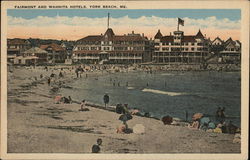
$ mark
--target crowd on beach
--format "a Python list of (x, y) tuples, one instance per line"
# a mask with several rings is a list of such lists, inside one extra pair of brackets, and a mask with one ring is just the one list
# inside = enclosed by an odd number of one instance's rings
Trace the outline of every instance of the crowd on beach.
[[(125, 72), (137, 70), (141, 70), (151, 74), (157, 71), (164, 70), (168, 67), (156, 66), (153, 67), (149, 66), (141, 66), (137, 65), (131, 66), (123, 65), (119, 66), (115, 65), (77, 65), (79, 66), (74, 66), (58, 67), (57, 69), (48, 67), (46, 65), (43, 69), (47, 72), (51, 73), (48, 77), (40, 73), (40, 79), (47, 78), (47, 84), (51, 87), (51, 91), (57, 93), (58, 89), (66, 83), (61, 79), (67, 76), (68, 72), (72, 74), (75, 78), (79, 78), (83, 77), (83, 73), (85, 73), (85, 78), (89, 77), (88, 76), (88, 72), (100, 71), (115, 72)], [(237, 126), (233, 125), (231, 121), (227, 122), (224, 120), (226, 119), (225, 108), (217, 108), (219, 109), (215, 112), (216, 122), (212, 122), (211, 119), (202, 113), (195, 113), (192, 117), (192, 122), (185, 122), (185, 126), (191, 129), (202, 130), (208, 132), (223, 133), (236, 134), (240, 134), (241, 130)], [(120, 115), (118, 120), (122, 122), (120, 126), (117, 127), (116, 132), (118, 134), (131, 134), (129, 133), (144, 134), (145, 132), (145, 128), (142, 124), (138, 124), (131, 128), (130, 129), (127, 122), (135, 116), (151, 117), (149, 112), (143, 113), (137, 108), (129, 108), (128, 104), (122, 104), (118, 103), (115, 107), (114, 111)], [(88, 105), (86, 100), (84, 99), (80, 102), (75, 101), (69, 96), (64, 96), (57, 94), (54, 99), (56, 104), (65, 104), (80, 103), (79, 111), (82, 112), (89, 111)], [(179, 121), (168, 115), (162, 118), (163, 125), (179, 125), (184, 121), (178, 120)], [(97, 153), (101, 152), (100, 147), (102, 143), (102, 139), (98, 138), (97, 143), (92, 146), (92, 152)], [(109, 104), (110, 98), (107, 92), (103, 95), (104, 110), (110, 108)], [(57, 75), (55, 72), (56, 69), (59, 73)], [(240, 141), (235, 140), (236, 143), (240, 143)], [(117, 83), (118, 87), (121, 84)], [(128, 81), (126, 85), (128, 86)], [(67, 72), (64, 71), (67, 70)]]

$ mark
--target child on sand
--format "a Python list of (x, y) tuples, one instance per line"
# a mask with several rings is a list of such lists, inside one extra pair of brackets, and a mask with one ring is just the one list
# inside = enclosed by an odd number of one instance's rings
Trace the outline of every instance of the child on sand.
[(83, 110), (85, 107), (85, 100), (82, 100), (80, 107), (80, 110)]
[(85, 100), (82, 100), (79, 111), (89, 111), (89, 109), (87, 108), (85, 108)]

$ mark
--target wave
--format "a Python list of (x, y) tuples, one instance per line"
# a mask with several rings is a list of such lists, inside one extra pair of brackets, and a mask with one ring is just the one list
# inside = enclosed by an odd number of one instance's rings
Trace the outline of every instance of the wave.
[(175, 74), (167, 73), (163, 73), (160, 75), (166, 76), (164, 75), (171, 76)]
[(171, 96), (175, 96), (184, 95), (185, 93), (171, 92), (164, 91), (152, 89), (149, 89), (145, 88), (141, 91), (146, 92), (148, 92), (160, 94), (163, 94)]
[(134, 87), (127, 87), (128, 90), (130, 90), (134, 89)]

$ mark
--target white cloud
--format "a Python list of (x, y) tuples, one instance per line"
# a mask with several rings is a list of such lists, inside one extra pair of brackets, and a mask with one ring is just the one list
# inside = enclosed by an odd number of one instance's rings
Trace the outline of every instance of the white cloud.
[[(41, 16), (31, 19), (25, 19), (20, 17), (16, 17), (8, 16), (8, 25), (15, 26), (38, 26), (36, 27), (43, 26), (55, 26), (59, 25), (76, 26), (95, 27), (94, 26), (102, 27), (106, 27), (107, 23), (107, 18), (96, 18), (80, 17), (74, 16), (76, 17), (59, 16), (53, 17)], [(154, 27), (158, 26), (171, 27), (175, 27), (177, 24), (177, 18), (166, 18), (158, 17), (154, 16), (148, 17), (143, 16), (138, 18), (130, 18), (127, 16), (117, 18), (111, 18), (110, 23), (111, 27), (117, 26), (117, 27), (121, 26), (138, 27)], [(240, 20), (234, 21), (226, 18), (222, 19), (218, 19), (214, 16), (209, 17), (202, 19), (193, 19), (187, 17), (183, 18), (185, 22), (185, 27), (207, 28), (224, 29), (240, 29)]]

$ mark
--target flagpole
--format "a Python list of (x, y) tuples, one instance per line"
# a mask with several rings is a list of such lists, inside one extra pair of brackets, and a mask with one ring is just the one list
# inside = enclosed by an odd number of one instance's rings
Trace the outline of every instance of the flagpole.
[(109, 28), (109, 19), (110, 13), (108, 13), (108, 19), (107, 28)]
[(178, 21), (178, 26), (177, 24), (178, 28), (177, 26), (177, 31), (179, 31), (179, 19)]

